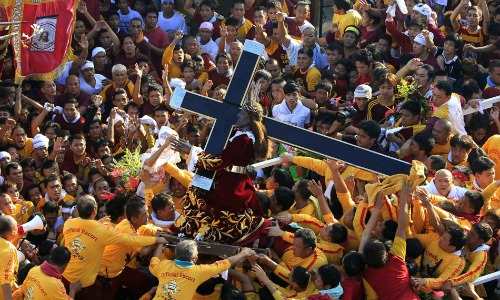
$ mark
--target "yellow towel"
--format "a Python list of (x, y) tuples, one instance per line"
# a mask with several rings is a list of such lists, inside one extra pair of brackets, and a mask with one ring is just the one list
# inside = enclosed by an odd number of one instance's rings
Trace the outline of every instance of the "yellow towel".
[(376, 199), (376, 195), (381, 192), (387, 195), (392, 194), (399, 192), (402, 188), (404, 181), (406, 180), (410, 181), (412, 185), (412, 189), (414, 189), (419, 185), (425, 181), (425, 165), (421, 162), (413, 159), (412, 163), (412, 167), (409, 175), (403, 174), (398, 174), (390, 176), (386, 178), (380, 183), (366, 184), (365, 188), (368, 198), (368, 202), (370, 206), (374, 205)]

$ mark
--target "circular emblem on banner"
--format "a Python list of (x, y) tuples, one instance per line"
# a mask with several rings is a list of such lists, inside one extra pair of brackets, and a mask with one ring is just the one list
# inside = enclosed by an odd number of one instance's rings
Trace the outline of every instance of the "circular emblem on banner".
[(40, 32), (33, 37), (30, 51), (45, 52), (53, 52), (55, 48), (55, 42), (57, 22), (57, 17), (46, 17), (37, 19), (36, 23), (40, 28)]

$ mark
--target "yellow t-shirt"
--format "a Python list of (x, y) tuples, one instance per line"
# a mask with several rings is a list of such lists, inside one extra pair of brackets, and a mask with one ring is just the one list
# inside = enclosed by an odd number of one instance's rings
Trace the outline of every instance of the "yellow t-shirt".
[(290, 272), (294, 267), (299, 266), (306, 268), (309, 271), (313, 269), (317, 269), (322, 266), (328, 264), (327, 258), (323, 252), (317, 247), (314, 250), (313, 254), (305, 258), (298, 257), (294, 255), (292, 247), (290, 248), (282, 255), (281, 262), (274, 271), (274, 273), (286, 281), (289, 279)]
[(33, 150), (33, 145), (32, 138), (27, 138), (25, 144), (25, 145), (22, 149), (18, 149), (17, 151), (21, 159), (25, 159), (26, 158), (31, 157)]
[(63, 283), (60, 279), (47, 275), (41, 270), (40, 266), (36, 266), (30, 270), (25, 280), (22, 285), (19, 289), (15, 291), (13, 299), (25, 299), (48, 300), (67, 300), (71, 299), (67, 294)]
[[(100, 268), (99, 275), (108, 278), (114, 278), (120, 274), (128, 263), (132, 261), (135, 253), (139, 251), (142, 248), (139, 246), (135, 246), (119, 244), (112, 244), (106, 246), (102, 256)], [(119, 223), (115, 227), (116, 231), (124, 234), (133, 235), (139, 235), (126, 218)]]
[(68, 281), (72, 283), (80, 281), (83, 287), (88, 287), (94, 283), (100, 268), (101, 260), (105, 246), (113, 244), (118, 244), (139, 247), (151, 245), (155, 243), (156, 237), (146, 237), (124, 234), (97, 221), (78, 218), (66, 220), (63, 228), (64, 244), (71, 252), (71, 259), (67, 266), (63, 275)]
[(495, 163), (495, 179), (498, 180), (500, 179), (500, 134), (496, 134), (496, 135), (491, 136), (485, 143), (482, 148), (486, 153), (490, 159), (492, 159)]
[[(5, 284), (9, 284), (13, 290), (16, 286), (17, 275), (18, 269), (18, 260), (17, 251), (14, 245), (10, 242), (0, 237), (0, 282), (0, 286)], [(1, 295), (0, 299), (3, 299), (3, 291)]]
[(359, 27), (359, 24), (360, 26), (362, 20), (362, 16), (355, 10), (350, 10), (343, 14), (334, 14), (332, 21), (332, 25), (337, 27), (337, 32), (336, 30), (335, 37), (340, 40), (343, 36), (345, 29), (349, 26), (354, 26)]
[(151, 260), (149, 269), (154, 276), (158, 278), (159, 282), (154, 299), (156, 300), (165, 299), (173, 299), (177, 300), (192, 299), (196, 292), (197, 287), (203, 282), (220, 273), (229, 269), (231, 265), (229, 260), (224, 260), (218, 261), (212, 264), (201, 265), (181, 266), (177, 265), (175, 261), (169, 260), (161, 260), (154, 256)]
[(422, 264), (422, 268), (428, 272), (425, 282), (425, 287), (428, 289), (439, 288), (443, 281), (460, 275), (465, 266), (465, 260), (457, 253), (450, 253), (442, 250), (438, 243), (440, 239), (438, 233), (431, 233), (427, 234), (419, 234), (415, 236), (425, 247), (425, 251)]
[(307, 71), (306, 78), (307, 85), (307, 89), (309, 92), (313, 92), (314, 91), (316, 86), (321, 80), (321, 73), (316, 67), (312, 67)]
[(169, 79), (174, 78), (180, 78), (182, 77), (182, 73), (181, 68), (177, 64), (173, 63), (173, 57), (174, 49), (175, 45), (169, 45), (164, 51), (162, 57), (162, 65), (167, 65), (168, 67), (168, 75)]

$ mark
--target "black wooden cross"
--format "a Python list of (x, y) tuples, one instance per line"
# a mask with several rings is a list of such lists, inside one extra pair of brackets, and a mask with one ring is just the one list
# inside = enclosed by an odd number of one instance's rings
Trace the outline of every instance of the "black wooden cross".
[[(170, 106), (176, 109), (182, 109), (216, 119), (209, 136), (204, 150), (209, 153), (220, 154), (229, 140), (231, 134), (239, 112), (260, 57), (265, 51), (264, 46), (256, 41), (246, 40), (243, 51), (237, 64), (230, 82), (223, 102), (206, 97), (180, 88), (176, 88), (170, 100)], [(389, 175), (401, 173), (409, 173), (411, 165), (407, 162), (348, 143), (270, 118), (265, 116), (264, 121), (269, 138), (328, 157), (338, 159), (354, 166), (380, 174)], [(201, 170), (197, 170), (193, 178), (192, 185), (207, 190), (211, 187), (214, 174)]]

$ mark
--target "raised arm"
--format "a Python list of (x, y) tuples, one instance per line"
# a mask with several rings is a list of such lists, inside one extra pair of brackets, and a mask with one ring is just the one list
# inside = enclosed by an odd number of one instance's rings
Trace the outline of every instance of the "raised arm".
[(383, 193), (379, 192), (377, 195), (377, 199), (375, 203), (375, 205), (371, 210), (371, 215), (369, 220), (361, 236), (361, 238), (358, 252), (362, 253), (365, 246), (371, 237), (371, 234), (378, 220), (379, 220), (381, 209), (385, 201), (386, 201), (385, 196)]
[(456, 32), (460, 27), (460, 26), (458, 18), (459, 15), (464, 6), (466, 6), (468, 2), (468, 0), (461, 0), (460, 2), (452, 12), (450, 18), (452, 25), (453, 28)]
[(398, 216), (398, 226), (396, 232), (396, 237), (400, 237), (402, 239), (406, 239), (406, 231), (408, 227), (409, 223), (408, 211), (407, 206), (408, 202), (411, 200), (412, 196), (411, 186), (409, 182), (405, 181), (401, 190), (399, 199)]
[(440, 218), (437, 214), (433, 204), (432, 204), (430, 200), (431, 200), (430, 193), (426, 190), (423, 188), (419, 188), (416, 190), (416, 194), (419, 199), (423, 205), (425, 207), (430, 220), (430, 222), (434, 229), (440, 234), (444, 233), (444, 229), (445, 230)]
[(144, 103), (143, 99), (141, 95), (141, 85), (144, 68), (145, 67), (139, 67), (137, 63), (135, 65), (136, 80), (134, 84), (134, 88), (132, 98), (134, 102), (135, 103), (139, 106), (140, 106)]

